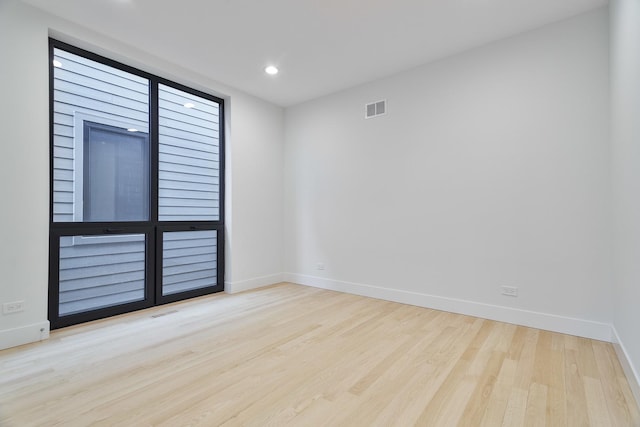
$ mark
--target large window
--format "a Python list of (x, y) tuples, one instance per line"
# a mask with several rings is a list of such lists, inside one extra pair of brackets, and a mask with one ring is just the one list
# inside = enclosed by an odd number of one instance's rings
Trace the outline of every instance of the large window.
[(49, 317), (54, 328), (212, 292), (223, 290), (224, 206), (224, 167), (223, 100), (51, 39), (51, 196)]

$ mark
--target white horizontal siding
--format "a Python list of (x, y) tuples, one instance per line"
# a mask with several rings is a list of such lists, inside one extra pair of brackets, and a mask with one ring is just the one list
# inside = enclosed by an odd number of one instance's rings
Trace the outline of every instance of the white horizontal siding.
[[(190, 175), (179, 173), (169, 171), (160, 169), (159, 174), (159, 179), (162, 181), (169, 180), (169, 181), (189, 183), (214, 184), (217, 188), (217, 176), (212, 177), (198, 174)], [(162, 184), (160, 188), (164, 188), (164, 181)]]
[[(205, 207), (210, 205), (212, 200), (217, 201), (219, 197), (218, 191), (188, 190), (183, 188), (179, 189), (163, 188), (165, 189), (160, 190), (160, 205), (171, 200), (184, 200), (185, 203), (191, 203), (200, 202), (204, 204), (188, 205), (191, 206), (200, 206)], [(164, 206), (176, 206), (171, 204), (167, 204)], [(196, 186), (201, 184), (192, 184)]]
[(159, 171), (174, 172), (183, 175), (196, 175), (213, 178), (219, 176), (219, 171), (218, 167), (205, 167), (186, 164), (183, 162), (176, 161), (175, 156), (159, 155)]
[(166, 85), (160, 85), (159, 99), (163, 101), (165, 105), (172, 106), (183, 107), (186, 102), (190, 102), (194, 104), (194, 108), (189, 109), (197, 114), (202, 114), (202, 117), (209, 119), (213, 117), (219, 117), (219, 105), (215, 102), (204, 99), (196, 95), (190, 94)]
[[(71, 72), (64, 68), (57, 70), (56, 79), (57, 89), (64, 92), (76, 93), (76, 87), (80, 86), (84, 88), (84, 92), (88, 94), (90, 98), (107, 100), (118, 99), (135, 102), (141, 105), (148, 103), (148, 95), (146, 90), (139, 91), (132, 89), (126, 85), (118, 85), (112, 80), (97, 80), (95, 75), (91, 76), (75, 72)], [(114, 95), (111, 91), (115, 85), (124, 90), (118, 95)]]
[(104, 81), (135, 91), (143, 93), (147, 93), (147, 79), (129, 73), (118, 69), (106, 66), (86, 58), (59, 49), (55, 49), (55, 56), (62, 64), (62, 69), (76, 72), (81, 75), (92, 76), (95, 80)]
[(183, 147), (184, 144), (176, 145), (169, 144), (168, 138), (164, 138), (163, 144), (159, 148), (159, 153), (163, 155), (170, 155), (181, 156), (190, 159), (201, 159), (211, 161), (218, 163), (219, 162), (218, 149), (218, 145), (214, 146), (208, 145), (202, 148), (209, 148), (209, 150), (198, 150), (197, 147), (191, 146), (188, 148)]
[(117, 241), (118, 237), (108, 236), (109, 240), (93, 237), (88, 241), (78, 237), (60, 237), (59, 306), (60, 315), (65, 315), (144, 299), (145, 271), (145, 235), (128, 235), (121, 237), (122, 241)]
[(68, 191), (70, 192), (61, 192), (60, 191), (58, 203), (59, 202), (64, 204), (73, 203), (73, 196), (74, 196), (72, 191)]
[[(82, 111), (100, 116), (107, 112), (107, 116), (128, 120), (146, 121), (148, 116), (148, 110), (141, 103), (135, 102), (125, 102), (124, 98), (113, 97), (106, 99), (91, 98), (89, 94), (83, 95), (72, 93), (63, 92), (57, 90), (55, 93), (55, 100), (58, 107), (58, 111), (72, 111), (73, 108), (82, 105)], [(77, 90), (83, 90), (84, 88), (78, 86)], [(122, 103), (117, 102), (122, 101)]]
[[(211, 268), (212, 265), (215, 261), (215, 255), (213, 259), (207, 262), (194, 263), (190, 258), (188, 263), (183, 264), (164, 268), (165, 277), (185, 277), (184, 274), (196, 271), (208, 271), (215, 272), (215, 268), (213, 271)], [(174, 280), (175, 283), (178, 280)]]
[(58, 203), (54, 204), (54, 209), (56, 209), (56, 215), (61, 215), (72, 216), (73, 214), (72, 207), (70, 207), (68, 203)]
[(54, 191), (57, 192), (73, 192), (73, 183), (74, 182), (70, 181), (56, 180), (58, 181), (54, 181)]
[(141, 131), (148, 132), (148, 102), (149, 94), (148, 83), (145, 79), (55, 48), (54, 57), (62, 64), (62, 68), (54, 68), (54, 102), (53, 131), (54, 137), (53, 146), (54, 174), (53, 210), (55, 222), (70, 222), (74, 220), (74, 204), (76, 188), (74, 184), (76, 163), (83, 160), (75, 158), (76, 146), (83, 143), (82, 139), (76, 141), (77, 126), (82, 126), (81, 117), (93, 117), (92, 121), (107, 123), (113, 121), (130, 125)]
[(73, 171), (74, 167), (74, 161), (75, 160), (61, 157), (57, 159), (57, 169), (62, 170)]
[[(219, 198), (220, 169), (219, 156), (219, 107), (217, 103), (168, 87), (160, 85), (159, 95), (159, 219), (164, 221), (191, 220), (218, 220), (220, 207)], [(186, 101), (195, 104), (193, 108), (184, 108)]]
[[(100, 266), (130, 262), (145, 261), (145, 256), (144, 252), (136, 251), (132, 252), (120, 252), (108, 254), (96, 255), (92, 255), (91, 257), (93, 265), (97, 265)], [(78, 256), (72, 257), (65, 258), (65, 268), (74, 269), (83, 268), (87, 266), (86, 257)], [(87, 244), (82, 246), (87, 247)]]
[[(161, 126), (159, 130), (159, 134), (161, 138), (168, 137), (181, 140), (178, 146), (183, 146), (188, 147), (192, 143), (197, 143), (216, 146), (218, 142), (217, 134), (216, 136), (197, 132), (191, 132), (185, 128), (181, 129)], [(205, 147), (207, 146), (199, 148), (203, 151), (210, 151), (212, 147)], [(164, 141), (160, 142), (164, 144)]]
[[(100, 289), (104, 286), (127, 282), (135, 282), (140, 289), (143, 289), (144, 281), (144, 262), (138, 263), (138, 268), (127, 264), (112, 264), (99, 269), (102, 274), (88, 272), (85, 276), (80, 276), (76, 279), (61, 280), (60, 285), (60, 294), (82, 289), (93, 289), (96, 291), (95, 296), (102, 296)], [(116, 301), (113, 303), (121, 303), (122, 301)]]
[(216, 263), (217, 253), (217, 235), (215, 230), (168, 232), (163, 233), (163, 294), (166, 295), (187, 290), (213, 286), (217, 285), (217, 267)]
[(219, 187), (214, 183), (189, 182), (181, 181), (176, 181), (168, 179), (165, 179), (163, 192), (172, 189), (180, 189), (188, 191), (201, 191), (213, 193), (218, 194)]
[(192, 253), (187, 255), (181, 256), (175, 253), (171, 254), (171, 257), (164, 258), (163, 265), (164, 268), (170, 268), (173, 266), (182, 266), (189, 265), (193, 263), (215, 263), (217, 254), (215, 247), (206, 252), (205, 253), (197, 254)]
[(63, 145), (64, 143), (61, 144), (56, 137), (65, 137), (73, 140), (73, 133), (74, 131), (73, 126), (57, 123), (54, 122), (54, 145)]
[[(192, 208), (210, 208), (211, 202), (207, 200), (197, 199), (175, 198), (163, 198), (160, 202), (160, 206), (163, 207), (183, 208), (187, 207)], [(218, 208), (218, 202), (216, 200), (213, 207)]]
[[(179, 115), (174, 111), (163, 108), (159, 117), (159, 123), (161, 127), (173, 129), (179, 131), (188, 129), (189, 133), (208, 137), (211, 136), (212, 131), (217, 132), (218, 124), (215, 122), (209, 122), (198, 119), (195, 117), (184, 114)], [(182, 108), (186, 111), (190, 111), (191, 109)]]
[(64, 181), (69, 182), (73, 182), (73, 171), (69, 170), (61, 169), (55, 169), (54, 172), (54, 180)]
[[(165, 152), (159, 154), (160, 161), (166, 164), (168, 163), (181, 166), (191, 167), (200, 174), (204, 173), (206, 175), (213, 174), (214, 172), (219, 170), (219, 161), (216, 159), (207, 159), (202, 157), (200, 158), (194, 156), (193, 153), (176, 154), (164, 153)], [(217, 172), (211, 176), (218, 176)]]
[(183, 149), (193, 153), (193, 155), (197, 155), (204, 154), (208, 155), (213, 154), (217, 155), (219, 151), (219, 144), (217, 136), (210, 138), (209, 142), (200, 143), (191, 139), (178, 138), (167, 134), (167, 132), (161, 133), (161, 144), (159, 148), (160, 152), (167, 153), (171, 150), (171, 147), (183, 148)]
[(58, 158), (59, 159), (69, 159), (73, 160), (74, 155), (73, 154), (73, 149), (67, 147), (61, 146), (54, 146), (53, 149), (54, 153), (54, 157)]
[[(93, 297), (87, 300), (81, 300), (83, 299), (60, 303), (60, 315), (67, 315), (87, 311), (91, 309), (96, 309), (108, 307), (118, 304), (139, 301), (143, 298), (144, 292), (137, 289), (130, 291), (126, 291), (118, 290), (115, 295), (108, 295)], [(137, 288), (137, 282), (133, 284)]]

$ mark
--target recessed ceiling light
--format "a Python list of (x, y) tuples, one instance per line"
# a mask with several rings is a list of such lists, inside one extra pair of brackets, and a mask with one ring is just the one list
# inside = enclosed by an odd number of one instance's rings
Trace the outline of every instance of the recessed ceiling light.
[(54, 59), (52, 62), (54, 67), (60, 68), (62, 67), (62, 63), (59, 61)]
[(279, 72), (278, 68), (272, 65), (265, 67), (265, 72), (270, 75), (275, 75)]
[(132, 132), (138, 132), (138, 130), (134, 128), (128, 128), (127, 131)]
[(193, 103), (189, 102), (188, 102), (183, 105), (186, 108), (193, 108), (196, 106)]

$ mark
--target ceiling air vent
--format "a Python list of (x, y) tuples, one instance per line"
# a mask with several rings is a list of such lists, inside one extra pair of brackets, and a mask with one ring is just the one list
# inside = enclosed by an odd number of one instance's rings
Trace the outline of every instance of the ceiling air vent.
[(375, 102), (366, 104), (365, 109), (365, 118), (367, 119), (375, 117), (380, 115), (384, 115), (386, 112), (386, 100), (383, 100)]

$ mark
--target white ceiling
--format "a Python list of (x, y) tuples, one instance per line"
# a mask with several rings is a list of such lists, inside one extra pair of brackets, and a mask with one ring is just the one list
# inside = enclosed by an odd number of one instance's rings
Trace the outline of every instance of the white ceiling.
[[(219, 0), (22, 0), (28, 3), (219, 81), (282, 106), (288, 106), (382, 77), (473, 47), (572, 16), (608, 4), (606, 0)], [(278, 76), (267, 76), (262, 69), (269, 64), (276, 64), (280, 69)]]

